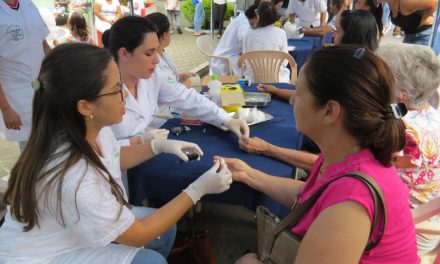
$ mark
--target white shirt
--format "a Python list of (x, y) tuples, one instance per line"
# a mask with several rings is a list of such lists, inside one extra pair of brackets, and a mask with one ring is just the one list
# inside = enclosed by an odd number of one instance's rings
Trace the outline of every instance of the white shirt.
[(126, 112), (121, 123), (114, 125), (111, 127), (116, 137), (120, 140), (124, 140), (123, 145), (127, 145), (129, 138), (143, 132), (145, 128), (149, 126), (156, 127), (152, 122), (154, 118), (154, 114), (158, 112), (158, 104), (168, 105), (180, 111), (185, 112), (188, 117), (195, 118), (219, 127), (228, 116), (226, 112), (215, 104), (202, 95), (198, 93), (193, 89), (187, 89), (184, 85), (164, 77), (159, 67), (157, 67), (155, 72), (151, 78), (147, 79), (140, 79), (137, 84), (137, 98), (134, 98), (127, 90), (128, 94), (126, 98)]
[[(242, 54), (243, 36), (244, 38), (245, 33), (249, 31), (251, 27), (249, 21), (244, 12), (243, 11), (240, 15), (233, 19), (231, 23), (227, 27), (224, 32), (220, 41), (213, 54), (219, 56), (224, 56), (229, 57), (231, 63), (233, 74), (238, 76), (242, 76), (242, 72), (240, 68), (238, 68), (237, 63), (239, 58)], [(228, 75), (227, 68), (224, 61), (217, 59), (212, 59), (210, 65), (210, 72), (214, 74), (221, 75)]]
[[(117, 9), (120, 5), (119, 1), (117, 0), (112, 0), (112, 4), (108, 4), (106, 0), (96, 0), (94, 4), (100, 4), (101, 8), (101, 14), (108, 19), (115, 20), (116, 18)], [(95, 24), (96, 30), (100, 31), (98, 32), (103, 32), (111, 27), (111, 24), (107, 22), (100, 19), (95, 15)]]
[[(101, 175), (109, 176), (87, 164), (85, 160), (81, 159), (68, 170), (63, 180), (62, 193), (62, 209), (64, 217), (65, 226), (61, 225), (59, 220), (51, 214), (56, 208), (56, 199), (57, 195), (56, 188), (52, 188), (48, 196), (48, 207), (43, 196), (38, 201), (40, 227), (35, 227), (28, 232), (21, 231), (24, 225), (12, 219), (9, 210), (5, 218), (5, 223), (0, 229), (0, 263), (67, 263), (71, 264), (96, 263), (100, 264), (115, 263), (124, 263), (129, 264), (139, 249), (123, 245), (109, 244), (128, 229), (135, 220), (134, 214), (124, 205), (119, 218), (120, 205), (116, 198), (111, 192), (110, 184)], [(120, 166), (120, 147), (111, 130), (107, 127), (101, 130), (97, 138), (97, 142), (102, 154), (101, 160), (103, 164), (122, 189)], [(61, 161), (62, 157), (47, 164), (47, 170)], [(43, 188), (50, 177), (37, 185), (37, 192)], [(53, 208), (51, 213), (48, 208)]]
[(174, 6), (176, 6), (175, 10), (180, 10), (180, 1), (178, 0), (166, 0), (166, 9), (169, 10), (173, 10)]
[(322, 12), (327, 11), (327, 6), (325, 0), (305, 0), (305, 2), (301, 2), (298, 0), (290, 0), (288, 7), (288, 14), (296, 14), (299, 18), (299, 22), (300, 26), (308, 28), (312, 25), (315, 27), (320, 27), (320, 17)]
[(133, 4), (135, 8), (136, 4), (138, 5), (138, 7), (136, 10), (134, 7), (134, 14), (139, 15), (137, 16), (141, 16), (142, 12), (142, 8), (144, 8), (144, 0), (133, 0)]
[(215, 3), (219, 5), (222, 5), (226, 4), (226, 0), (214, 0), (214, 4)]
[(4, 128), (4, 122), (0, 119), (0, 129), (4, 134), (7, 140), (16, 141), (26, 141), (29, 137), (32, 115), (32, 103), (34, 92), (31, 86), (31, 82), (38, 77), (39, 72), (44, 53), (42, 44), (49, 32), (48, 28), (41, 17), (39, 12), (35, 5), (29, 0), (20, 0), (20, 6), (18, 10), (11, 9), (4, 1), (0, 1), (0, 82), (4, 93), (10, 105), (19, 116), (23, 125), (20, 130), (12, 130)]
[[(246, 33), (243, 39), (243, 53), (251, 51), (267, 50), (282, 51), (288, 53), (288, 49), (287, 36), (284, 30), (273, 25), (271, 25), (261, 28), (256, 28), (251, 30)], [(279, 82), (290, 83), (290, 71), (287, 67), (287, 61), (285, 61), (282, 66), (280, 70), (279, 78)], [(250, 66), (246, 68), (245, 76), (246, 75), (250, 76), (253, 80), (253, 74), (251, 69)]]

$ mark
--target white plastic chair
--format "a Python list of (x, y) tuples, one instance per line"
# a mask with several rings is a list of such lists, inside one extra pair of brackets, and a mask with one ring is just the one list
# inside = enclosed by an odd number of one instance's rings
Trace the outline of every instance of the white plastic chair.
[(233, 75), (232, 70), (231, 63), (228, 57), (214, 55), (214, 52), (218, 44), (214, 39), (212, 39), (210, 35), (204, 35), (197, 38), (196, 43), (198, 47), (203, 54), (208, 57), (208, 61), (210, 65), (211, 59), (216, 58), (214, 59), (219, 59), (224, 61), (227, 67), (227, 71), (228, 75)]

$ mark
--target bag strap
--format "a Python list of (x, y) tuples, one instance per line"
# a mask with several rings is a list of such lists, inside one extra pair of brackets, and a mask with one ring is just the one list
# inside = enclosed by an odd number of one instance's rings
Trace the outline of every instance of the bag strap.
[[(275, 237), (286, 228), (290, 228), (297, 224), (304, 214), (310, 209), (320, 196), (331, 183), (343, 177), (351, 177), (356, 178), (360, 180), (368, 187), (373, 198), (374, 204), (374, 211), (373, 222), (370, 229), (369, 239), (366, 247), (364, 251), (369, 251), (377, 245), (380, 241), (382, 237), (385, 228), (386, 218), (386, 209), (385, 200), (382, 191), (380, 187), (371, 177), (366, 174), (359, 172), (352, 172), (347, 174), (340, 176), (330, 181), (324, 185), (319, 189), (308, 199), (303, 203), (299, 205), (293, 210), (283, 219), (280, 222), (273, 230), (273, 236)], [(382, 210), (383, 222), (380, 235), (378, 239), (373, 243), (371, 239), (372, 234), (378, 222), (379, 208)]]

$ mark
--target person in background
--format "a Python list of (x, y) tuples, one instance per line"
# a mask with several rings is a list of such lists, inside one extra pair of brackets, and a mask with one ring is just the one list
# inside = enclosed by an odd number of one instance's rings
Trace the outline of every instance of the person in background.
[(140, 16), (142, 16), (142, 9), (144, 8), (144, 4), (145, 0), (134, 0), (132, 1), (133, 5), (134, 14)]
[(195, 7), (194, 16), (194, 36), (200, 36), (204, 34), (202, 30), (203, 23), (204, 21), (205, 13), (203, 4), (203, 0), (192, 0), (192, 4), (193, 3)]
[(354, 44), (363, 45), (372, 50), (376, 50), (379, 44), (379, 32), (377, 24), (375, 19), (373, 15), (369, 11), (361, 10), (347, 10), (342, 12), (337, 16), (336, 23), (336, 30), (334, 36), (334, 44)]
[(95, 25), (97, 31), (98, 45), (99, 47), (103, 47), (102, 38), (102, 33), (107, 30), (119, 19), (123, 16), (121, 10), (121, 6), (118, 0), (96, 0), (94, 3)]
[(329, 10), (331, 15), (332, 15), (332, 18), (325, 26), (321, 27), (308, 28), (304, 28), (304, 35), (319, 36), (323, 37), (324, 36), (328, 34), (333, 33), (336, 31), (336, 17), (339, 12), (344, 4), (344, 0), (330, 0)]
[(165, 48), (168, 47), (171, 41), (171, 27), (170, 22), (166, 15), (159, 12), (155, 12), (150, 14), (145, 17), (154, 23), (157, 28), (157, 34), (159, 42), (159, 46), (157, 50), (159, 57), (160, 61), (158, 65), (163, 75), (167, 80), (171, 80), (174, 82), (178, 82), (183, 83), (189, 78), (197, 75), (196, 73), (190, 72), (185, 72), (179, 73), (175, 65), (171, 60), (168, 54), (166, 53)]
[(377, 0), (381, 3), (385, 2), (389, 4), (391, 11), (391, 22), (405, 32), (405, 36), (403, 42), (405, 43), (429, 45), (429, 41), (432, 34), (432, 27), (434, 23), (434, 14), (437, 8), (438, 0), (419, 0), (415, 1), (401, 0)]
[(66, 43), (81, 42), (90, 44), (94, 44), (94, 42), (90, 35), (89, 29), (87, 25), (86, 21), (84, 17), (81, 13), (75, 12), (74, 12), (70, 14), (68, 25), (69, 23), (70, 36), (67, 38)]
[(162, 208), (156, 209), (129, 206), (120, 178), (121, 170), (132, 167), (153, 156), (161, 147), (160, 141), (121, 149), (109, 126), (121, 121), (125, 111), (125, 98), (127, 94), (124, 90), (117, 65), (108, 50), (81, 43), (59, 45), (44, 58), (39, 76), (32, 85), (36, 91), (33, 106), (32, 130), (27, 147), (12, 170), (4, 200), (9, 207), (0, 231), (0, 263), (100, 263), (137, 264), (141, 263), (164, 264), (173, 244), (176, 230), (175, 224), (204, 194), (224, 192), (232, 181), (230, 173), (223, 161), (218, 162)]
[[(241, 12), (227, 27), (214, 52), (214, 55), (228, 57), (231, 63), (232, 71), (232, 75), (241, 76), (243, 75), (241, 68), (238, 68), (237, 61), (242, 54), (243, 38), (247, 31), (248, 31), (257, 24), (257, 16), (255, 11), (258, 7), (259, 2), (250, 6), (245, 12)], [(223, 60), (212, 58), (210, 65), (210, 74), (225, 75), (231, 74), (227, 71), (227, 67)]]
[(326, 23), (327, 19), (327, 6), (325, 0), (289, 0), (288, 11), (290, 18), (290, 23), (295, 23), (296, 17), (299, 18), (299, 25), (305, 28), (320, 27), (324, 27)]
[(365, 10), (371, 12), (375, 18), (378, 28), (379, 33), (379, 37), (382, 38), (384, 33), (383, 18), (384, 9), (383, 8), (383, 4), (378, 2), (377, 0), (358, 0), (358, 1), (355, 6), (355, 10)]
[[(370, 50), (358, 45), (336, 45), (315, 51), (300, 71), (297, 83), (297, 94), (290, 99), (293, 107), (297, 130), (309, 137), (318, 145), (322, 153), (315, 162), (307, 182), (268, 175), (263, 172), (250, 167), (244, 162), (238, 159), (224, 158), (232, 174), (234, 180), (242, 182), (290, 208), (304, 203), (317, 190), (326, 183), (334, 180), (295, 226), (290, 229), (292, 233), (302, 238), (295, 263), (419, 263), (415, 233), (415, 228), (408, 202), (408, 189), (400, 179), (393, 164), (393, 155), (405, 146), (405, 127), (400, 115), (394, 113), (393, 109), (405, 110), (404, 104), (397, 104), (395, 100), (394, 79), (391, 71), (384, 61)], [(362, 172), (368, 175), (379, 185), (384, 197), (386, 209), (386, 225), (378, 224), (373, 226), (374, 202), (369, 189), (359, 180), (347, 177), (337, 178), (352, 172)], [(248, 254), (237, 261), (238, 264), (251, 263), (260, 263), (256, 254)], [(364, 251), (369, 241), (376, 241), (381, 237), (380, 242), (370, 250)]]
[(180, 83), (165, 78), (160, 68), (156, 67), (160, 60), (158, 55), (159, 43), (156, 26), (147, 18), (132, 16), (123, 18), (113, 25), (110, 31), (109, 42), (105, 44), (115, 58), (119, 66), (124, 86), (128, 94), (127, 99), (127, 110), (121, 123), (112, 126), (112, 130), (123, 145), (131, 145), (140, 143), (138, 135), (142, 135), (148, 126), (159, 127), (153, 123), (154, 115), (158, 109), (158, 104), (167, 105), (181, 112), (187, 113), (189, 118), (194, 118), (221, 127), (222, 125), (239, 137), (243, 135), (249, 136), (249, 127), (245, 121), (230, 118), (226, 112), (204, 96), (198, 93), (193, 89), (188, 89)]
[[(440, 112), (431, 106), (428, 101), (437, 90), (440, 84), (440, 60), (429, 47), (420, 45), (400, 44), (386, 44), (378, 48), (377, 52), (391, 68), (396, 80), (396, 91), (398, 99), (407, 105), (408, 112), (403, 119), (405, 123), (407, 143), (402, 152), (398, 154), (396, 163), (400, 177), (410, 190), (410, 196), (409, 203), (411, 208), (415, 208), (440, 196)], [(417, 234), (418, 250), (419, 254), (425, 254), (436, 249), (440, 242), (440, 236), (436, 235)], [(440, 217), (436, 216), (428, 220), (436, 225), (440, 225)]]
[(0, 130), (8, 141), (18, 141), (20, 150), (23, 151), (29, 136), (31, 126), (32, 112), (32, 102), (34, 91), (31, 86), (31, 82), (37, 77), (40, 68), (41, 62), (45, 54), (49, 52), (50, 48), (45, 38), (49, 35), (49, 31), (40, 14), (36, 6), (29, 0), (0, 0), (0, 29), (2, 33), (0, 40), (0, 108), (3, 119), (0, 126)]
[(166, 0), (166, 8), (169, 22), (170, 26), (170, 33), (172, 34), (174, 31), (174, 25), (175, 25), (178, 35), (182, 34), (182, 32), (180, 24), (180, 1), (178, 0)]
[(223, 33), (223, 28), (225, 13), (226, 15), (227, 5), (226, 0), (213, 0), (214, 3), (213, 12), (214, 25), (218, 25), (218, 27), (217, 38), (220, 39)]
[[(257, 23), (256, 27), (246, 32), (243, 38), (243, 54), (250, 51), (269, 50), (280, 51), (288, 53), (287, 46), (287, 37), (286, 32), (278, 27), (274, 26), (274, 24), (277, 20), (277, 13), (272, 2), (265, 1), (260, 3), (256, 11), (257, 15)], [(281, 67), (279, 75), (279, 81), (281, 82), (290, 83), (290, 71), (287, 67), (287, 60)], [(252, 68), (247, 67), (243, 75), (250, 76), (251, 80), (253, 77)]]

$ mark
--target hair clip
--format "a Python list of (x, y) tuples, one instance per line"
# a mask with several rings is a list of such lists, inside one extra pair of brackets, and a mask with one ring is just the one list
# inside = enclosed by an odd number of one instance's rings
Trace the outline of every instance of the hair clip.
[(41, 84), (39, 80), (38, 79), (34, 79), (33, 81), (32, 79), (31, 85), (35, 91), (37, 91), (41, 88)]
[(361, 59), (365, 52), (365, 48), (359, 48), (354, 52), (353, 57), (356, 59)]
[(393, 103), (389, 105), (391, 110), (394, 115), (395, 119), (400, 119), (407, 114), (408, 111), (405, 104), (403, 103)]

